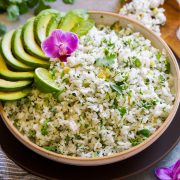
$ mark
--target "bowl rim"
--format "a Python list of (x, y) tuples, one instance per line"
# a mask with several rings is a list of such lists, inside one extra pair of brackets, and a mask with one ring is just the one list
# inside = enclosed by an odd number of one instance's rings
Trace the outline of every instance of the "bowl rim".
[(158, 36), (153, 32), (137, 21), (126, 16), (120, 15), (115, 13), (103, 11), (89, 11), (89, 15), (94, 15), (98, 14), (111, 16), (115, 17), (129, 21), (129, 23), (135, 24), (139, 26), (146, 31), (147, 31), (153, 36), (160, 41), (170, 58), (175, 68), (175, 72), (177, 76), (177, 90), (174, 104), (172, 109), (170, 113), (166, 119), (160, 127), (148, 138), (138, 145), (130, 148), (121, 152), (106, 156), (100, 157), (91, 158), (77, 157), (70, 156), (56, 153), (56, 152), (49, 151), (39, 146), (32, 142), (26, 137), (18, 131), (7, 116), (5, 112), (1, 103), (0, 104), (0, 113), (3, 120), (7, 127), (16, 138), (27, 147), (40, 155), (52, 160), (59, 162), (61, 162), (67, 164), (77, 165), (88, 166), (93, 166), (107, 164), (115, 162), (126, 159), (142, 151), (149, 146), (160, 137), (167, 128), (173, 119), (178, 108), (180, 100), (180, 71), (176, 59), (174, 55), (168, 46), (162, 38)]

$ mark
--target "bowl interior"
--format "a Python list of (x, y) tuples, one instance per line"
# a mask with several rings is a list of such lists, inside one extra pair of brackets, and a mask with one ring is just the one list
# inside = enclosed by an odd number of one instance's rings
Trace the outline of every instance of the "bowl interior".
[(103, 13), (103, 14), (96, 12), (92, 12), (91, 15), (91, 17), (95, 20), (97, 24), (102, 24), (111, 26), (112, 24), (116, 22), (120, 22), (120, 25), (123, 27), (128, 27), (132, 28), (134, 32), (140, 32), (143, 36), (151, 41), (152, 45), (158, 49), (163, 50), (165, 50), (170, 61), (169, 61), (171, 65), (171, 72), (175, 78), (174, 88), (175, 94), (178, 92), (178, 85), (177, 81), (179, 81), (179, 70), (178, 65), (175, 58), (173, 54), (165, 42), (158, 36), (153, 32), (135, 20), (127, 18), (128, 17), (116, 15), (111, 13)]
[(116, 14), (106, 12), (92, 11), (90, 14), (91, 18), (95, 20), (96, 24), (112, 25), (115, 22), (119, 21), (122, 27), (130, 26), (135, 32), (139, 32), (148, 39), (151, 40), (153, 46), (161, 50), (165, 50), (169, 59), (171, 66), (171, 72), (175, 78), (174, 87), (174, 91), (176, 95), (175, 103), (171, 112), (166, 120), (158, 130), (146, 140), (140, 144), (134, 147), (119, 153), (113, 155), (100, 158), (84, 158), (67, 156), (48, 151), (36, 145), (26, 138), (13, 126), (11, 122), (7, 117), (2, 107), (0, 108), (2, 117), (5, 123), (11, 132), (26, 146), (37, 153), (47, 158), (51, 159), (55, 161), (62, 162), (68, 164), (88, 166), (89, 165), (99, 165), (106, 164), (126, 159), (138, 153), (146, 148), (159, 138), (162, 134), (167, 128), (172, 120), (177, 110), (179, 102), (180, 96), (180, 75), (178, 65), (175, 58), (173, 54), (164, 41), (142, 25), (137, 22), (126, 17), (120, 16)]

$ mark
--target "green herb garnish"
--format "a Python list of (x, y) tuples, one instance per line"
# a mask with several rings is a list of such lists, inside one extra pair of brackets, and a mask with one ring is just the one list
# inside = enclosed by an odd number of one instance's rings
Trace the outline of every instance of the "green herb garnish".
[(102, 58), (98, 58), (95, 63), (97, 66), (103, 66), (108, 67), (112, 65), (113, 63), (114, 65), (115, 60), (117, 57), (117, 53), (110, 53), (108, 49), (105, 48), (104, 51), (104, 55), (106, 55)]
[(124, 83), (120, 85), (119, 83), (115, 84), (111, 86), (112, 89), (120, 94), (122, 94), (123, 91), (127, 89), (127, 85), (124, 84)]
[(129, 139), (130, 143), (133, 145), (131, 146), (135, 146), (141, 143), (143, 141), (138, 137), (137, 137), (133, 139)]
[(127, 112), (126, 108), (124, 107), (122, 107), (118, 109), (120, 113), (121, 116), (123, 117)]
[(154, 107), (157, 103), (157, 101), (156, 100), (152, 100), (146, 101), (147, 100), (142, 100), (141, 106), (146, 109), (150, 109)]
[(141, 129), (143, 130), (139, 130), (137, 133), (137, 135), (142, 135), (146, 137), (149, 137), (151, 133), (150, 132), (148, 129)]
[(44, 136), (48, 134), (48, 124), (50, 121), (50, 119), (46, 119), (43, 124), (41, 130), (41, 134)]
[(165, 70), (166, 68), (165, 73), (168, 74), (170, 73), (170, 64), (166, 59), (165, 64)]
[(57, 1), (55, 0), (5, 0), (0, 0), (0, 13), (8, 12), (7, 13), (8, 19), (12, 21), (14, 21), (18, 19), (21, 14), (24, 14), (28, 12), (29, 8), (35, 8), (34, 10), (34, 14), (37, 14), (41, 11), (45, 9), (50, 8), (50, 6), (46, 4), (49, 3)]
[(142, 63), (141, 62), (138, 58), (135, 58), (134, 63), (136, 67), (141, 67)]
[(156, 54), (156, 57), (159, 61), (160, 59), (162, 54), (160, 54), (162, 53), (158, 51)]
[(165, 81), (165, 77), (164, 79), (163, 75), (159, 75), (158, 78), (161, 84), (163, 84)]
[(64, 0), (62, 1), (66, 4), (73, 4), (74, 2), (74, 0)]
[(44, 149), (55, 152), (57, 149), (57, 147), (53, 146), (43, 146)]

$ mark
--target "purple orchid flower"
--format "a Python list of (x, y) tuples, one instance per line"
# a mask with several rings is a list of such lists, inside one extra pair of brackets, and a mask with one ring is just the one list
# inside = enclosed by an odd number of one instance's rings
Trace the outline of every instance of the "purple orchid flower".
[(59, 58), (62, 62), (66, 62), (68, 57), (78, 48), (78, 36), (74, 33), (68, 32), (64, 32), (59, 29), (55, 29), (48, 38), (43, 41), (41, 45), (42, 49), (46, 55), (47, 56), (51, 58)]
[(168, 168), (169, 167), (164, 167), (156, 168), (155, 171), (156, 176), (161, 180), (180, 180), (180, 158), (175, 164)]

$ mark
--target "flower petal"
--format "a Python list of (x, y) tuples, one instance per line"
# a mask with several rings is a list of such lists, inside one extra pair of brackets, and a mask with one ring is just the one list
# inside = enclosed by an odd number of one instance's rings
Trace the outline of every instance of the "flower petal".
[(46, 56), (54, 58), (58, 58), (59, 56), (59, 48), (60, 47), (56, 46), (56, 41), (57, 41), (55, 37), (53, 36), (49, 36), (41, 45), (42, 50), (43, 50), (46, 55)]
[(50, 36), (53, 36), (56, 40), (56, 45), (59, 45), (59, 42), (62, 42), (62, 38), (61, 37), (63, 33), (63, 31), (59, 29), (57, 29), (53, 31)]
[(61, 36), (61, 40), (63, 44), (64, 42), (65, 46), (66, 44), (68, 48), (68, 54), (70, 54), (75, 51), (78, 47), (78, 37), (75, 33), (67, 32), (65, 34), (64, 32)]
[(178, 180), (178, 176), (180, 175), (180, 158), (174, 165), (172, 170), (173, 180)]
[(48, 57), (57, 58), (59, 58), (61, 61), (66, 62), (68, 57), (77, 49), (78, 45), (78, 37), (76, 34), (69, 32), (64, 32), (59, 29), (55, 29), (51, 34), (42, 44), (42, 49)]
[(155, 168), (155, 173), (157, 177), (161, 180), (172, 180), (172, 170), (168, 168), (157, 168), (156, 170)]

